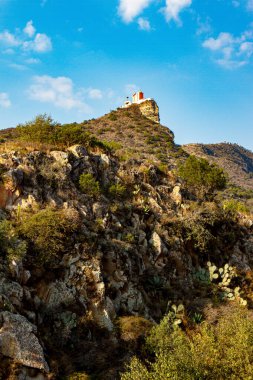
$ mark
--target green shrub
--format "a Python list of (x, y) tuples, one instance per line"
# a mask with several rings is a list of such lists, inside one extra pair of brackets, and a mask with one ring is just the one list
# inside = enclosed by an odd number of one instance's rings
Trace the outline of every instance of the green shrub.
[(79, 225), (79, 218), (77, 212), (73, 210), (58, 210), (50, 208), (47, 208), (40, 211), (35, 214), (26, 216), (22, 222), (20, 229), (23, 236), (27, 239), (30, 244), (30, 251), (35, 253), (39, 261), (43, 264), (54, 264), (56, 260), (64, 254), (71, 244), (71, 236), (77, 229)]
[(171, 329), (166, 316), (159, 325), (151, 330), (151, 334), (147, 341), (147, 346), (155, 355), (155, 359), (153, 363), (146, 364), (135, 358), (132, 360), (127, 373), (122, 374), (121, 380), (163, 380), (167, 379), (188, 380), (192, 380), (251, 379), (253, 371), (253, 322), (252, 317), (247, 310), (240, 308), (229, 309), (229, 313), (222, 316), (216, 325), (209, 324), (204, 322), (189, 336), (179, 328)]
[(91, 196), (95, 196), (99, 195), (100, 191), (100, 189), (99, 182), (95, 180), (92, 174), (82, 174), (79, 179), (79, 186), (81, 191), (86, 194)]
[(207, 160), (193, 156), (189, 156), (183, 164), (179, 167), (178, 172), (179, 176), (186, 181), (187, 184), (198, 191), (198, 195), (203, 196), (213, 191), (225, 188), (227, 182), (225, 172), (215, 164), (209, 164)]
[(68, 376), (66, 380), (90, 380), (90, 376), (83, 372), (76, 372), (74, 373), (69, 376)]
[(126, 196), (126, 191), (127, 191), (125, 186), (121, 184), (117, 183), (118, 184), (112, 184), (109, 188), (109, 195), (114, 198), (122, 198)]
[(25, 254), (26, 254), (27, 246), (26, 242), (20, 240), (16, 231), (10, 221), (5, 220), (1, 220), (0, 223), (0, 255), (5, 257), (9, 260), (18, 260), (22, 259)]
[(104, 150), (109, 152), (112, 153), (122, 148), (122, 145), (119, 143), (115, 141), (111, 141), (107, 142), (108, 141), (102, 141), (103, 146)]
[(116, 121), (118, 118), (117, 114), (115, 112), (111, 112), (108, 117), (108, 119), (112, 121)]
[(34, 120), (17, 126), (17, 131), (20, 138), (26, 141), (34, 141), (44, 143), (53, 143), (55, 139), (55, 135), (56, 129), (58, 125), (50, 116), (45, 114), (36, 116)]
[(23, 124), (18, 125), (16, 129), (18, 136), (25, 141), (42, 143), (51, 144), (59, 146), (68, 146), (76, 144), (80, 144), (86, 147), (93, 147), (102, 145), (104, 144), (90, 134), (85, 128), (85, 122), (78, 124), (76, 123), (59, 125), (61, 124), (54, 122), (50, 116), (43, 114), (35, 117), (35, 119), (22, 125)]
[(247, 207), (244, 202), (233, 200), (235, 199), (228, 199), (230, 200), (225, 200), (223, 203), (223, 208), (224, 210), (233, 214), (242, 213), (248, 213), (249, 211)]

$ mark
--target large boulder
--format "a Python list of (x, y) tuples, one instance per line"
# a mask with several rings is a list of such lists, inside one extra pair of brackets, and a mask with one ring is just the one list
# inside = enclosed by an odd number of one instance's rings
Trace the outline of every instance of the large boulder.
[(45, 360), (43, 350), (36, 335), (38, 329), (24, 317), (18, 314), (14, 314), (6, 311), (0, 313), (0, 351), (2, 355), (9, 357), (15, 360), (16, 362), (28, 367), (35, 368), (48, 372), (49, 372), (49, 368)]

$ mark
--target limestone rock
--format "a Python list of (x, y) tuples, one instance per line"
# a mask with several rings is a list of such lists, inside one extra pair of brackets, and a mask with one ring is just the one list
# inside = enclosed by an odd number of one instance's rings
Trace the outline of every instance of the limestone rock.
[(180, 205), (182, 202), (182, 198), (181, 189), (180, 185), (176, 185), (173, 189), (172, 194), (171, 192), (171, 197), (177, 205)]
[(149, 119), (153, 121), (158, 123), (160, 122), (159, 109), (158, 105), (157, 104), (154, 100), (146, 100), (146, 101), (141, 103), (138, 105), (141, 112), (141, 113)]
[(60, 151), (52, 151), (50, 152), (50, 156), (51, 156), (58, 162), (64, 165), (65, 164), (68, 162), (68, 154), (64, 152)]
[(75, 156), (79, 158), (84, 157), (88, 155), (87, 151), (83, 146), (79, 145), (75, 145), (68, 148), (69, 153), (70, 152)]
[(35, 334), (37, 331), (36, 327), (32, 324), (24, 317), (18, 314), (13, 314), (6, 311), (0, 313), (0, 352), (5, 356), (12, 358), (17, 362), (25, 366), (40, 369), (48, 372), (49, 370), (48, 366), (45, 360), (43, 350)]

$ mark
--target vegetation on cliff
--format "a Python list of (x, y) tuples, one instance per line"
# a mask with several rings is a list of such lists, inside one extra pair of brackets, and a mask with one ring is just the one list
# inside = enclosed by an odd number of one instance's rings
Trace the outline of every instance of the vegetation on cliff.
[[(0, 346), (0, 378), (7, 379), (33, 378), (50, 379), (122, 379), (185, 378), (197, 379), (244, 378), (252, 369), (251, 355), (253, 290), (252, 192), (232, 184), (223, 169), (205, 160), (190, 156), (174, 143), (172, 131), (142, 116), (137, 106), (112, 112), (98, 119), (65, 125), (61, 125), (44, 114), (12, 131), (1, 131), (0, 156), (0, 340), (4, 335), (4, 345)], [(27, 338), (31, 332), (39, 348), (39, 355), (33, 355), (32, 340)], [(236, 338), (233, 343), (231, 330)], [(19, 324), (23, 329), (20, 335)]]

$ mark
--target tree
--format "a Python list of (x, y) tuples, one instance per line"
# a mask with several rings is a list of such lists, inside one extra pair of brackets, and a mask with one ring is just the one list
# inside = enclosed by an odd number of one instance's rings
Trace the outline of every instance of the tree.
[(227, 181), (224, 171), (215, 164), (211, 164), (206, 160), (202, 158), (197, 158), (196, 156), (190, 155), (183, 164), (179, 167), (178, 172), (179, 176), (186, 182), (186, 184), (198, 192), (198, 195), (202, 197), (211, 192), (225, 188)]
[(27, 141), (34, 141), (42, 143), (53, 143), (55, 139), (55, 133), (56, 129), (59, 124), (53, 121), (50, 115), (42, 114), (35, 117), (35, 119), (31, 121), (24, 124), (17, 125), (17, 132), (21, 138)]

